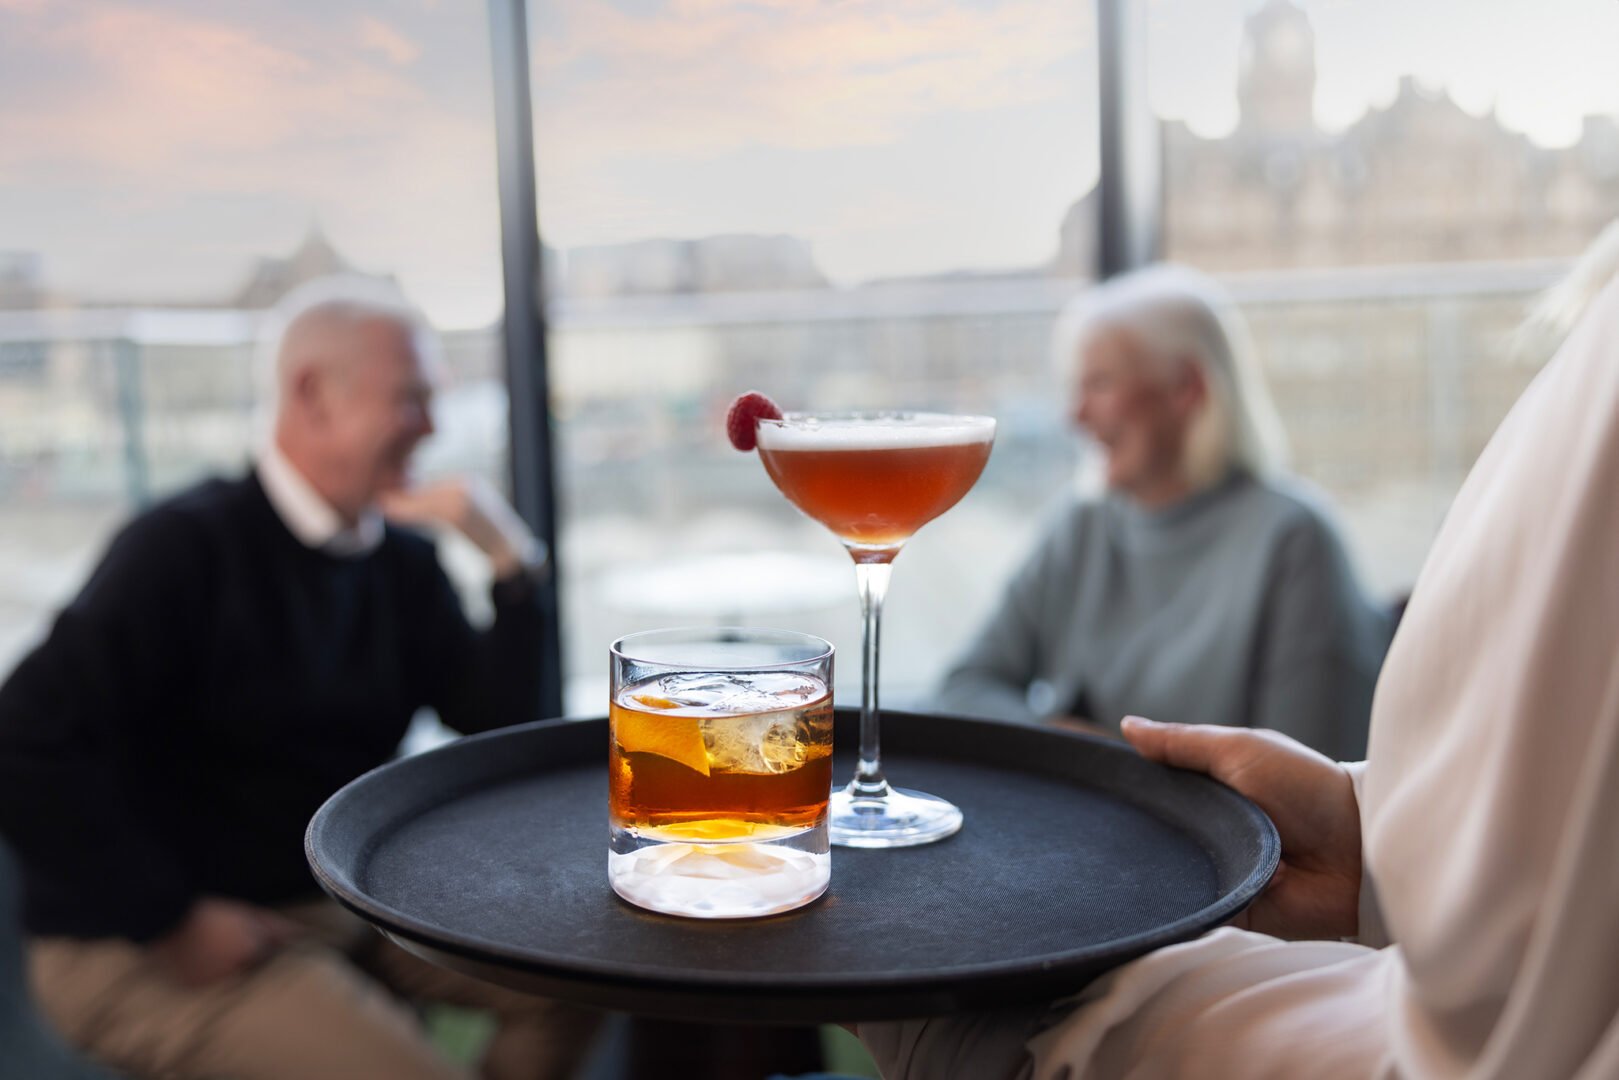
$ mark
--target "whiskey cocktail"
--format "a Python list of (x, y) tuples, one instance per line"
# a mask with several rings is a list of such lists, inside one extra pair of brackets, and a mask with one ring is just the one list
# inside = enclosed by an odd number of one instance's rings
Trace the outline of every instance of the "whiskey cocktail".
[(832, 744), (832, 647), (822, 639), (784, 631), (723, 628), (661, 631), (631, 635), (613, 644), (609, 758), (610, 882), (617, 894), (644, 908), (691, 917), (724, 918), (771, 914), (805, 904), (825, 891), (830, 873), (827, 826)]

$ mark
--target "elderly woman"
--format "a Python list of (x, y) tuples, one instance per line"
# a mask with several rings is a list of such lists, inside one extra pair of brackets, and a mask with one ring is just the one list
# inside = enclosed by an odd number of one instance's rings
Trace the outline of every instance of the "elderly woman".
[(1159, 267), (1115, 280), (1089, 293), (1063, 319), (1058, 352), (1077, 367), (1071, 416), (1105, 455), (1105, 494), (1072, 500), (1054, 517), (943, 687), (939, 704), (950, 711), (1025, 720), (1077, 718), (1116, 732), (1124, 715), (1141, 712), (1168, 720), (1279, 729), (1337, 759), (1362, 756), (1374, 681), (1389, 637), (1388, 619), (1363, 599), (1335, 529), (1310, 497), (1275, 474), (1282, 438), (1267, 399), (1247, 361), (1239, 316), (1209, 280), (1187, 269)]

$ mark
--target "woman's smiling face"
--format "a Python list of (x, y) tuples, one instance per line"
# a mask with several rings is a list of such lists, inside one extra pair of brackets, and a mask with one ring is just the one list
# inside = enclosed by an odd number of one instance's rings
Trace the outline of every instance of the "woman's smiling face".
[(1165, 361), (1150, 354), (1134, 332), (1124, 327), (1105, 327), (1087, 339), (1081, 347), (1071, 419), (1102, 447), (1107, 457), (1106, 481), (1109, 488), (1154, 505), (1184, 495), (1185, 475), (1183, 464), (1189, 426), (1204, 398), (1203, 379), (1195, 364)]

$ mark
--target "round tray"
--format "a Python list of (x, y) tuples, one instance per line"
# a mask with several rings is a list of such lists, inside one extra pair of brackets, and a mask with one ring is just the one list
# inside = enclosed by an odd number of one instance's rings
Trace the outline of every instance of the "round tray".
[[(1159, 766), (1108, 740), (985, 720), (894, 712), (883, 714), (883, 763), (891, 780), (952, 799), (966, 814), (963, 831), (939, 844), (884, 851), (833, 849), (831, 886), (824, 897), (799, 911), (763, 919), (708, 922), (652, 914), (619, 900), (607, 883), (607, 720), (553, 720), (475, 736), (376, 769), (339, 790), (314, 816), (305, 838), (308, 858), (321, 887), (398, 943), (429, 960), (500, 984), (608, 1009), (681, 1019), (789, 1023), (893, 1019), (1045, 1000), (1076, 991), (1097, 975), (1148, 950), (1189, 939), (1230, 919), (1256, 897), (1277, 867), (1280, 845), (1269, 819), (1250, 801), (1205, 777)], [(835, 738), (839, 747), (855, 746), (857, 715), (839, 708)], [(838, 754), (837, 779), (853, 775), (852, 754)]]

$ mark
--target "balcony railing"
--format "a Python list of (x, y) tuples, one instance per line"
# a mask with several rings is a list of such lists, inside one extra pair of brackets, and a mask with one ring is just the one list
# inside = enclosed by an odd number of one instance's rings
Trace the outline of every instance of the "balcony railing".
[[(606, 521), (634, 521), (629, 538), (564, 558), (563, 600), (579, 619), (590, 620), (606, 559), (652, 558), (676, 536), (699, 548), (698, 522), (715, 511), (763, 521), (787, 513), (750, 458), (730, 452), (716, 432), (726, 401), (740, 389), (757, 385), (801, 407), (893, 404), (992, 412), (1002, 420), (997, 450), (974, 503), (963, 504), (949, 542), (975, 570), (961, 586), (951, 625), (967, 628), (991, 599), (1046, 501), (1065, 488), (1075, 459), (1048, 340), (1056, 313), (1083, 283), (1031, 276), (982, 280), (924, 280), (847, 290), (558, 300), (552, 310), (552, 378), (564, 550)], [(1389, 594), (1410, 584), (1455, 487), (1543, 357), (1522, 349), (1515, 333), (1528, 304), (1566, 268), (1559, 261), (1361, 268), (1228, 276), (1225, 283), (1249, 317), (1259, 356), (1292, 441), (1294, 469), (1332, 495), (1369, 583)], [(62, 599), (126, 508), (205, 473), (246, 463), (262, 418), (260, 383), (253, 370), (261, 312), (99, 309), (0, 312), (0, 607), (0, 669)], [(450, 381), (436, 411), (441, 433), (423, 450), (427, 467), (505, 474), (505, 411), (497, 332), (490, 329), (445, 334)], [(916, 687), (933, 678), (950, 642), (906, 654), (896, 646), (891, 671)], [(896, 604), (891, 635), (905, 638), (906, 608)]]

